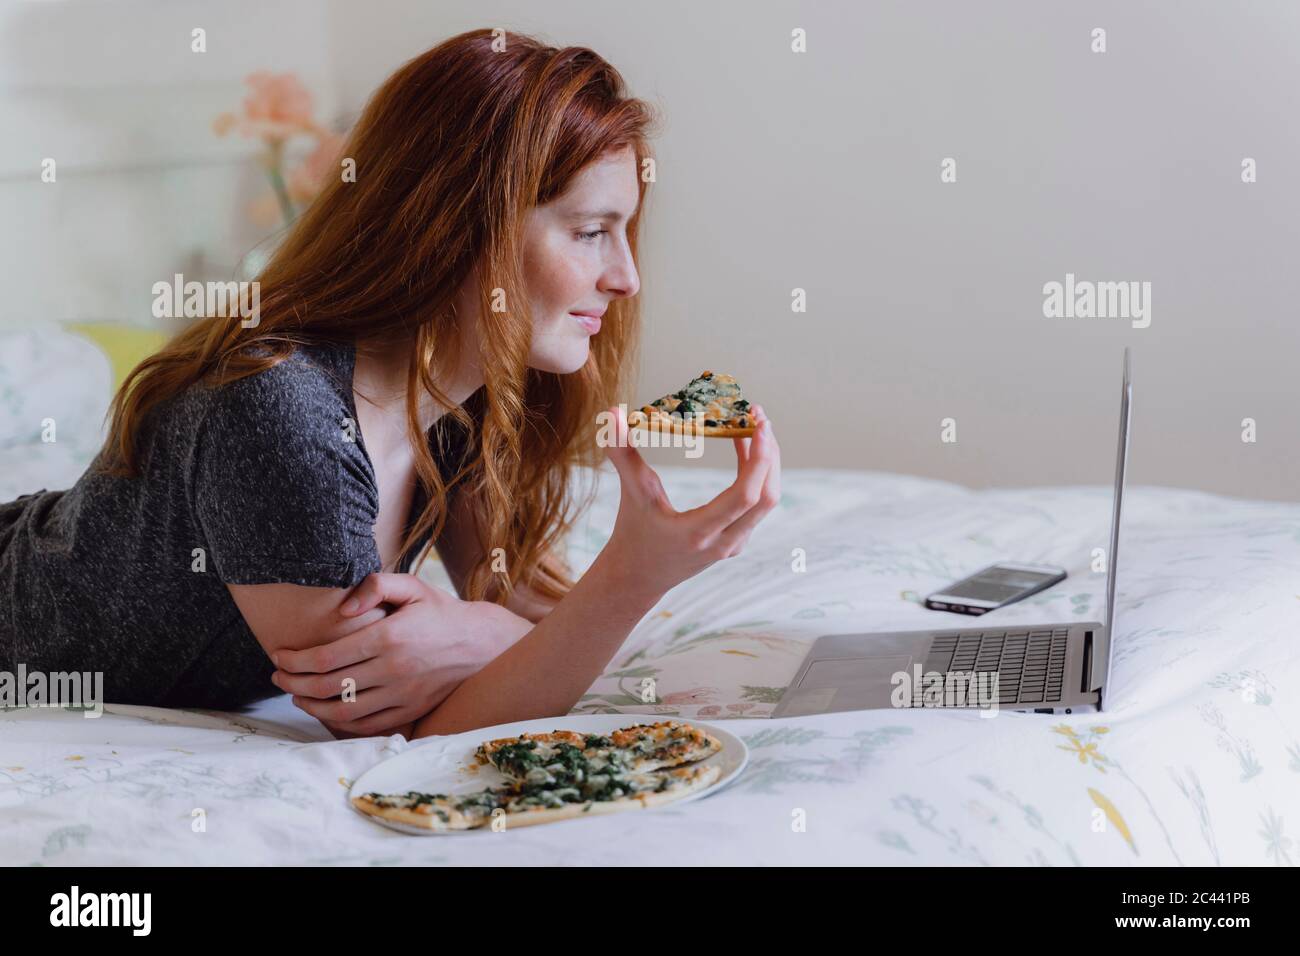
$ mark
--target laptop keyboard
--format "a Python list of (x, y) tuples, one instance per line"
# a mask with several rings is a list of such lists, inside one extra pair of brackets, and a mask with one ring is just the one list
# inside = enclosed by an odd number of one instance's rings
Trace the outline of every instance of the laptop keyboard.
[[(999, 706), (1022, 704), (1048, 704), (1061, 701), (1066, 661), (1067, 629), (1021, 631), (967, 632), (935, 635), (923, 668), (924, 673), (973, 672), (998, 672)], [(945, 684), (945, 704), (954, 707), (957, 687)], [(918, 706), (925, 706), (926, 702), (922, 696), (914, 696)], [(939, 706), (933, 700), (928, 706)]]

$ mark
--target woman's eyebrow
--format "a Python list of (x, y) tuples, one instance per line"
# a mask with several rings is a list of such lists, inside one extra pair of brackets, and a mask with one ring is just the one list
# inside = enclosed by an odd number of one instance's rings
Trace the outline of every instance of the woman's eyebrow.
[(611, 220), (618, 222), (626, 218), (619, 210), (607, 209), (605, 210), (579, 210), (571, 214), (574, 219), (594, 219)]

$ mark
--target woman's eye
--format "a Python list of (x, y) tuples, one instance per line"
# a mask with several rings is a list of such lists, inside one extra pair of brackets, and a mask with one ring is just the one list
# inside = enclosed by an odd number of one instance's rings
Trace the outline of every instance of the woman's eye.
[(584, 241), (591, 241), (596, 237), (606, 232), (606, 230), (597, 230), (590, 232), (581, 232), (576, 235)]

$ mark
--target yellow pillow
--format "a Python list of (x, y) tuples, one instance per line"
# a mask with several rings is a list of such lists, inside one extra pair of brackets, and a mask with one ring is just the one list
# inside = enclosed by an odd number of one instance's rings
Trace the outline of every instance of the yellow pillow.
[(128, 373), (141, 361), (158, 350), (171, 338), (170, 334), (161, 330), (107, 322), (66, 323), (64, 327), (96, 344), (110, 359), (114, 379), (112, 389), (114, 396)]

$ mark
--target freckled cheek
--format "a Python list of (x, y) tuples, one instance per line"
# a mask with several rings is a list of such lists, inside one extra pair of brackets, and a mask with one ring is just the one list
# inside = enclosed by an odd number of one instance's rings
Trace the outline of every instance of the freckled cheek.
[(575, 262), (564, 257), (554, 257), (547, 268), (540, 269), (537, 277), (536, 298), (548, 311), (566, 313), (569, 309), (591, 305), (592, 293), (595, 283), (587, 264), (583, 262)]

